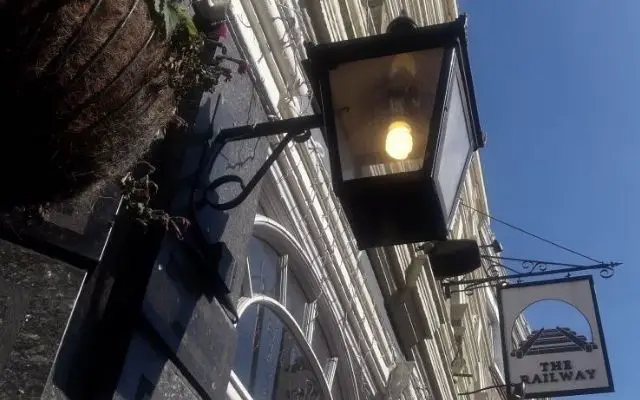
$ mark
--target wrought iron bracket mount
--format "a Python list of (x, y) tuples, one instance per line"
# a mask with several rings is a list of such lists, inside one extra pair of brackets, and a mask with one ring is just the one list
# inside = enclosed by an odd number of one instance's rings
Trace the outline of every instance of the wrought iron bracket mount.
[[(219, 276), (218, 271), (210, 270), (224, 259), (228, 260), (233, 257), (224, 243), (218, 242), (212, 243), (208, 237), (207, 230), (198, 217), (198, 210), (207, 205), (217, 210), (223, 211), (235, 208), (243, 202), (266, 174), (270, 167), (291, 141), (304, 142), (311, 137), (309, 130), (321, 126), (323, 122), (322, 114), (289, 119), (237, 127), (221, 130), (213, 140), (205, 139), (207, 143), (202, 152), (199, 167), (192, 179), (193, 186), (191, 192), (189, 216), (194, 225), (189, 231), (190, 235), (188, 240), (184, 247), (187, 256), (192, 263), (200, 266), (201, 270), (207, 274), (205, 279), (211, 282), (214, 294), (220, 304), (225, 308), (234, 324), (238, 321), (239, 317), (227, 283)], [(209, 175), (217, 158), (226, 144), (231, 142), (254, 139), (276, 135), (285, 133), (283, 138), (250, 180), (245, 184), (241, 177), (233, 175), (223, 175), (208, 183)], [(220, 203), (211, 200), (209, 194), (225, 183), (238, 183), (242, 189), (236, 197), (226, 202)], [(216, 108), (221, 100), (219, 96)]]
[[(240, 176), (229, 174), (221, 176), (208, 183), (201, 194), (197, 206), (201, 207), (207, 205), (217, 210), (223, 211), (235, 208), (241, 204), (251, 193), (268, 171), (271, 166), (291, 141), (302, 143), (311, 137), (310, 129), (321, 127), (324, 121), (322, 114), (305, 116), (231, 128), (222, 130), (214, 139), (212, 145), (212, 155), (209, 161), (209, 169), (210, 171), (225, 145), (231, 142), (261, 138), (285, 133), (285, 135), (253, 176), (246, 184)], [(237, 196), (228, 201), (220, 203), (211, 200), (209, 195), (221, 186), (228, 183), (236, 183), (240, 185), (241, 191)]]
[(607, 279), (612, 277), (615, 273), (615, 268), (623, 264), (618, 262), (599, 263), (590, 265), (583, 265), (546, 261), (526, 259), (500, 257), (484, 255), (481, 258), (487, 262), (483, 269), (487, 277), (474, 279), (451, 279), (441, 282), (445, 297), (449, 298), (452, 294), (462, 292), (472, 296), (474, 291), (482, 288), (504, 286), (510, 283), (521, 283), (535, 280), (542, 277), (553, 276), (571, 277), (575, 274), (590, 271), (598, 271), (601, 277)]
[(522, 382), (517, 384), (508, 384), (494, 385), (468, 392), (460, 393), (456, 394), (459, 396), (468, 396), (493, 389), (506, 389), (511, 393), (508, 393), (509, 397), (513, 399), (521, 399), (525, 397), (526, 389), (525, 384), (526, 383)]

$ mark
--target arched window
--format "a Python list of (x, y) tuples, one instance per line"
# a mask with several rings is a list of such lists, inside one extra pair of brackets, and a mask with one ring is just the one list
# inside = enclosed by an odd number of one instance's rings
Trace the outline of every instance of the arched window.
[(248, 248), (247, 271), (242, 286), (242, 295), (238, 307), (240, 319), (237, 325), (238, 339), (235, 362), (230, 385), (235, 393), (228, 398), (260, 400), (283, 399), (305, 400), (326, 399), (343, 400), (343, 383), (337, 372), (341, 361), (336, 348), (328, 339), (327, 330), (332, 328), (324, 326), (319, 317), (317, 304), (301, 269), (309, 266), (298, 265), (299, 260), (292, 260), (282, 242), (272, 245), (259, 237), (253, 237)]

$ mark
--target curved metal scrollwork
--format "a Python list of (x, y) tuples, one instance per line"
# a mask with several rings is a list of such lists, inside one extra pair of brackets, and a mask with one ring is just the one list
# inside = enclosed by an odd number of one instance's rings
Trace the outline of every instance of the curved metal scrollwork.
[(606, 266), (600, 269), (599, 273), (602, 278), (607, 279), (611, 278), (615, 273), (615, 269), (614, 269), (616, 265), (612, 265), (610, 266)]
[(525, 272), (532, 273), (540, 271), (541, 272), (547, 271), (549, 264), (545, 262), (533, 260), (526, 260), (522, 262), (522, 270)]
[[(463, 280), (450, 280), (443, 283), (445, 294), (449, 296), (454, 293), (464, 292), (469, 295), (478, 289), (522, 283), (529, 280), (534, 280), (539, 277), (564, 275), (566, 277), (570, 277), (577, 273), (589, 271), (598, 271), (601, 277), (607, 279), (612, 277), (615, 273), (615, 268), (622, 264), (617, 262), (603, 263), (591, 265), (581, 265), (526, 259), (510, 258), (484, 255), (481, 257), (489, 263), (484, 267), (485, 278)], [(454, 289), (453, 286), (460, 286), (460, 289)]]
[[(207, 185), (202, 192), (198, 204), (198, 208), (207, 205), (221, 211), (232, 209), (241, 204), (251, 193), (260, 181), (266, 174), (271, 166), (291, 141), (302, 143), (311, 137), (310, 129), (320, 127), (322, 122), (322, 115), (312, 115), (285, 120), (275, 121), (223, 130), (214, 140), (212, 145), (213, 149), (207, 171), (211, 170), (215, 161), (221, 153), (225, 145), (231, 142), (271, 136), (287, 132), (280, 142), (250, 180), (246, 184), (240, 176), (228, 174), (216, 178)], [(240, 185), (241, 191), (237, 196), (228, 201), (220, 203), (213, 201), (210, 197), (218, 188), (227, 183), (236, 183)]]
[[(193, 223), (192, 228), (188, 230), (188, 239), (183, 241), (186, 256), (194, 265), (199, 265), (202, 270), (207, 272), (214, 295), (229, 314), (233, 323), (237, 322), (238, 314), (226, 283), (212, 267), (218, 264), (220, 260), (227, 256), (229, 251), (225, 244), (221, 242), (212, 243), (209, 239), (208, 230), (202, 223), (203, 219), (198, 218), (198, 209), (206, 205), (218, 210), (227, 210), (235, 207), (242, 203), (265, 175), (270, 167), (291, 141), (303, 142), (310, 138), (309, 130), (320, 126), (323, 120), (322, 115), (313, 115), (285, 120), (273, 121), (260, 124), (232, 128), (221, 131), (209, 146), (209, 138), (204, 139), (207, 143), (201, 153), (198, 168), (191, 178), (192, 184), (189, 201), (189, 218)], [(228, 175), (221, 176), (209, 183), (209, 175), (217, 158), (221, 153), (222, 149), (227, 143), (236, 141), (260, 138), (279, 134), (287, 132), (281, 141), (246, 185), (240, 176)], [(231, 200), (223, 203), (218, 203), (211, 200), (208, 195), (225, 183), (239, 183), (242, 189), (241, 193)], [(219, 106), (221, 97), (218, 98), (215, 108)]]
[[(219, 177), (210, 182), (204, 190), (199, 207), (204, 203), (220, 211), (228, 210), (236, 207), (242, 203), (251, 193), (260, 181), (266, 174), (268, 170), (278, 157), (292, 140), (298, 143), (302, 143), (310, 138), (310, 133), (307, 131), (303, 132), (288, 132), (272, 152), (263, 164), (249, 181), (246, 185), (240, 176), (227, 174)], [(221, 203), (217, 203), (210, 200), (209, 194), (213, 192), (226, 183), (238, 183), (242, 190), (238, 195), (231, 200)], [(228, 142), (224, 141), (220, 143), (214, 143), (215, 150), (219, 154), (224, 146)]]

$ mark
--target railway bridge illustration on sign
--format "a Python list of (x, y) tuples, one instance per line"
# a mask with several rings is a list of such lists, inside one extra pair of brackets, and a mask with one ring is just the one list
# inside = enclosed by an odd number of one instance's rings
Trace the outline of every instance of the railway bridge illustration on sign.
[(548, 329), (542, 328), (531, 333), (526, 340), (521, 341), (517, 347), (511, 353), (511, 357), (521, 358), (532, 355), (560, 353), (579, 351), (590, 352), (599, 348), (597, 344), (588, 340), (584, 335), (579, 335), (574, 331), (565, 327), (557, 327), (553, 329)]

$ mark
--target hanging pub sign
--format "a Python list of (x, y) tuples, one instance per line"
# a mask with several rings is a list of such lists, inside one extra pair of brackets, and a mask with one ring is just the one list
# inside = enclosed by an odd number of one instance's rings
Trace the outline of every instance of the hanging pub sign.
[[(524, 283), (507, 285), (498, 289), (503, 355), (506, 382), (513, 385), (524, 383), (526, 387), (525, 398), (551, 397), (610, 392), (614, 391), (610, 368), (592, 277), (568, 278), (548, 281)], [(556, 326), (532, 326), (528, 336), (522, 340), (517, 339), (514, 331), (518, 318), (528, 307), (546, 300), (552, 300), (544, 304), (560, 304), (562, 308), (555, 311), (545, 308), (544, 312), (564, 320), (562, 312), (568, 304), (587, 321), (583, 326), (571, 326), (561, 323)], [(565, 322), (574, 321), (570, 317)]]

